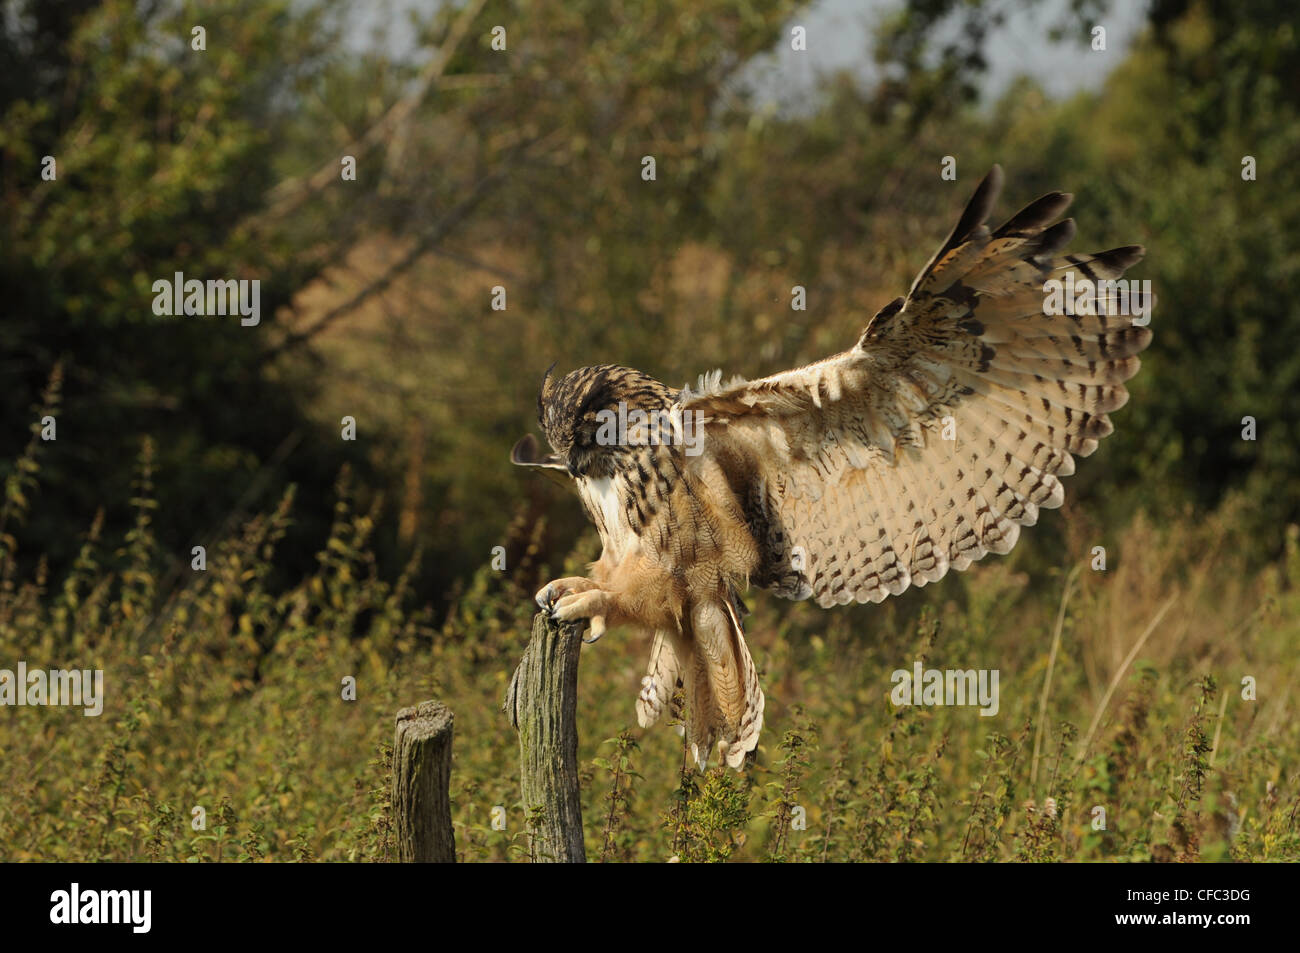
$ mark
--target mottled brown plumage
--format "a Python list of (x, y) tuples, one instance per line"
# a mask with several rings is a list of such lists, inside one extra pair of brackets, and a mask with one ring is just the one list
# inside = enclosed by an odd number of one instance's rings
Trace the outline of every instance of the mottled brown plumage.
[[(951, 235), (913, 282), (910, 292), (879, 311), (850, 350), (808, 366), (754, 381), (703, 376), (696, 389), (674, 390), (633, 369), (609, 365), (581, 368), (556, 381), (547, 373), (538, 401), (539, 419), (554, 453), (543, 458), (531, 436), (515, 446), (515, 463), (553, 468), (571, 476), (604, 546), (589, 576), (555, 580), (537, 595), (561, 619), (590, 619), (594, 638), (608, 625), (629, 624), (654, 633), (652, 656), (636, 708), (642, 726), (655, 722), (679, 686), (685, 691), (687, 740), (702, 766), (716, 741), (727, 764), (738, 767), (757, 743), (765, 702), (743, 635), (741, 594), (752, 582), (792, 599), (814, 598), (821, 606), (881, 600), (966, 567), (989, 552), (1006, 553), (1042, 509), (1062, 504), (1062, 478), (1112, 430), (1107, 414), (1128, 400), (1123, 383), (1136, 372), (1151, 332), (1116, 312), (1117, 294), (1104, 293), (1091, 314), (1046, 314), (1044, 283), (1055, 278), (1116, 279), (1143, 254), (1137, 245), (1086, 256), (1058, 255), (1074, 234), (1072, 219), (1052, 224), (1071, 196), (1050, 192), (992, 233), (984, 224), (1002, 183), (996, 167), (981, 184)], [(615, 432), (611, 418), (628, 421)]]

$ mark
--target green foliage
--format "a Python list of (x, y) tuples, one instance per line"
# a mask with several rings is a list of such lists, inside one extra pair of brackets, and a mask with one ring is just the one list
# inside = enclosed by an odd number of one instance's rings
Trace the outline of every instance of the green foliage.
[(621, 831), (622, 821), (632, 809), (634, 800), (634, 783), (639, 776), (633, 768), (632, 756), (640, 747), (628, 729), (624, 729), (617, 737), (606, 741), (614, 748), (612, 759), (600, 758), (593, 759), (593, 766), (604, 769), (610, 776), (610, 786), (606, 798), (608, 805), (600, 858), (601, 862), (635, 859), (635, 842)]
[[(127, 498), (134, 454), (144, 437), (154, 438), (168, 519), (153, 528), (168, 549), (189, 548), (195, 536), (226, 533), (251, 506), (264, 508), (296, 477), (314, 488), (319, 473), (334, 474), (344, 457), (316, 432), (286, 464), (275, 454), (312, 431), (297, 402), (311, 397), (305, 386), (292, 393), (258, 369), (267, 327), (242, 328), (237, 317), (156, 316), (152, 283), (182, 271), (189, 279), (259, 279), (265, 321), (322, 267), (321, 221), (355, 208), (360, 189), (271, 221), (263, 215), (276, 177), (320, 157), (276, 149), (277, 130), (302, 118), (298, 106), (337, 51), (337, 33), (327, 20), (335, 0), (140, 4), (130, 1), (18, 0), (0, 21), (0, 186), (0, 285), (5, 291), (6, 317), (0, 324), (0, 388), (13, 397), (0, 404), (0, 454), (9, 465), (8, 437), (27, 428), (26, 406), (59, 362), (65, 377), (58, 441), (47, 445), (42, 497), (25, 529), (25, 538), (62, 570), (76, 555), (76, 534), (107, 501)], [(191, 50), (191, 29), (197, 22), (208, 31), (207, 51)], [(112, 531), (125, 529), (129, 514), (106, 508), (105, 525)], [(55, 159), (57, 179), (42, 179), (45, 156)]]
[(677, 855), (682, 862), (718, 862), (728, 860), (744, 842), (743, 831), (750, 819), (751, 780), (720, 765), (710, 771), (697, 783), (693, 776), (685, 786), (687, 793), (681, 830), (681, 853)]
[(786, 731), (780, 745), (783, 757), (778, 766), (780, 781), (769, 782), (768, 786), (776, 793), (772, 808), (766, 812), (772, 823), (767, 858), (773, 862), (785, 862), (792, 859), (788, 851), (791, 831), (806, 829), (806, 817), (795, 813), (802, 810), (799, 798), (801, 784), (809, 765), (809, 746), (815, 746), (815, 726), (808, 723), (802, 710), (797, 706), (793, 713), (797, 727)]

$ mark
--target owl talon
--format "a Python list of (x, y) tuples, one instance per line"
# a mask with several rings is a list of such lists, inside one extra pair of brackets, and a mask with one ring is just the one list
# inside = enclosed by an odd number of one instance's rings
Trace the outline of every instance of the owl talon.
[(606, 621), (604, 615), (596, 615), (591, 618), (590, 623), (590, 637), (583, 640), (585, 644), (592, 644), (599, 640), (605, 634), (606, 628)]

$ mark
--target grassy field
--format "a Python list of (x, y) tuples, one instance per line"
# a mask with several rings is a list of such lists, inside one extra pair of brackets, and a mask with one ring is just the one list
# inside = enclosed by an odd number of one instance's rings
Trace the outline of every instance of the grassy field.
[[(580, 675), (580, 752), (588, 854), (603, 860), (1300, 860), (1300, 723), (1292, 716), (1300, 634), (1300, 537), (1292, 526), (1284, 559), (1254, 571), (1231, 503), (1218, 513), (1157, 526), (1140, 517), (1121, 531), (1099, 532), (1067, 510), (1055, 568), (1043, 571), (1045, 547), (1026, 548), (880, 606), (832, 611), (756, 595), (747, 629), (767, 694), (767, 719), (757, 761), (744, 772), (686, 770), (679, 736), (667, 728), (636, 729), (633, 702), (649, 646), (618, 629), (585, 650)], [(292, 496), (207, 553), (207, 570), (168, 570), (149, 529), (155, 510), (147, 447), (134, 496), (135, 527), (125, 540), (105, 540), (92, 526), (70, 578), (15, 580), (10, 536), (4, 536), (0, 655), (6, 666), (102, 668), (108, 697), (98, 718), (74, 708), (12, 708), (0, 726), (0, 858), (7, 860), (392, 860), (387, 763), (396, 709), (430, 697), (446, 701), (457, 715), (452, 790), (459, 857), (469, 862), (527, 859), (518, 793), (517, 740), (499, 709), (509, 677), (526, 641), (534, 580), (579, 568), (596, 553), (594, 533), (583, 538), (564, 566), (545, 566), (535, 544), (506, 572), (485, 566), (460, 593), (445, 620), (411, 608), (407, 590), (419, 563), (393, 582), (377, 578), (368, 545), (376, 513), (354, 511), (349, 476), (339, 479), (335, 526), (321, 546), (318, 571), (282, 592), (271, 591), (276, 545), (292, 518)], [(919, 660), (928, 667), (998, 669), (1001, 708), (990, 718), (971, 707), (894, 706), (890, 674)], [(20, 519), (29, 494), (11, 493), (4, 520)], [(35, 453), (18, 469), (36, 489)], [(1093, 569), (1097, 544), (1106, 548), (1106, 569)], [(495, 807), (505, 808), (506, 829), (491, 825)], [(355, 678), (355, 700), (344, 699), (347, 677)]]

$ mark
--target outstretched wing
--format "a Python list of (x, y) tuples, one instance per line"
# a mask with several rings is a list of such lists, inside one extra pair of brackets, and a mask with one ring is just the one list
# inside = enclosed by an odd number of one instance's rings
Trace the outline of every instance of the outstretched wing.
[[(874, 316), (853, 348), (815, 364), (754, 381), (707, 382), (699, 393), (684, 392), (681, 407), (707, 428), (703, 452), (724, 466), (762, 553), (754, 582), (792, 599), (815, 598), (822, 606), (881, 600), (1015, 545), (1021, 525), (1033, 525), (1040, 509), (1062, 505), (1062, 477), (1074, 472), (1073, 455), (1087, 456), (1112, 429), (1107, 413), (1124, 405), (1128, 395), (1122, 383), (1135, 374), (1151, 333), (1118, 312), (1118, 294), (1102, 295), (1088, 314), (1045, 314), (1045, 281), (1117, 279), (1144, 254), (1139, 245), (1094, 254), (1057, 256), (1076, 231), (1071, 218), (1051, 224), (1068, 206), (1072, 196), (1058, 192), (1045, 195), (993, 232), (984, 224), (1003, 182), (996, 165), (976, 191), (952, 234), (916, 278), (906, 299), (897, 299)], [(1149, 303), (1129, 297), (1127, 312), (1140, 313)]]

